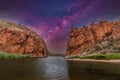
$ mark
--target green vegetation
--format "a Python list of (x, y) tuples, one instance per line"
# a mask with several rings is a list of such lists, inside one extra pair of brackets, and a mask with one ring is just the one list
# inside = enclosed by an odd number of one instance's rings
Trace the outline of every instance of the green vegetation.
[(119, 53), (117, 54), (98, 54), (90, 55), (78, 56), (72, 56), (69, 58), (74, 59), (104, 59), (108, 60), (115, 59), (120, 59), (120, 54)]
[(108, 47), (111, 46), (115, 45), (111, 42), (109, 42), (108, 45)]
[(95, 46), (96, 51), (102, 50), (102, 48), (97, 45), (96, 44), (96, 48)]
[(17, 54), (11, 54), (3, 52), (0, 52), (0, 59), (13, 59), (20, 58), (24, 58), (29, 57), (27, 55)]

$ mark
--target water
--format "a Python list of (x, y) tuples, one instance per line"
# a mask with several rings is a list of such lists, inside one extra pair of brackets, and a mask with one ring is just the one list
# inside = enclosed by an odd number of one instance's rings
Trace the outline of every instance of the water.
[[(103, 64), (102, 67), (105, 67), (106, 69), (106, 71), (104, 71), (104, 70), (99, 67), (97, 68), (98, 69), (94, 68), (94, 65), (86, 63), (80, 62), (69, 61), (65, 61), (62, 57), (47, 57), (49, 58), (30, 59), (26, 59), (8, 60), (0, 60), (0, 80), (120, 80), (120, 75), (118, 74), (111, 73), (110, 68), (114, 68), (116, 69), (111, 72), (114, 72), (119, 73), (120, 67), (118, 64), (114, 65), (110, 67), (109, 67), (111, 64), (106, 64), (108, 65)], [(97, 62), (95, 65), (96, 66), (100, 66)], [(108, 69), (108, 72), (105, 72), (107, 71)], [(90, 68), (91, 67), (93, 68)]]

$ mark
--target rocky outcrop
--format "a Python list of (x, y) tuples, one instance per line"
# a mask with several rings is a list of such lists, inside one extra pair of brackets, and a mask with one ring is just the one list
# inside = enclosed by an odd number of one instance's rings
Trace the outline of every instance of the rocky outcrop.
[[(68, 38), (67, 51), (67, 55), (83, 54), (86, 49), (89, 48), (102, 41), (107, 37), (110, 36), (112, 36), (113, 40), (116, 38), (118, 39), (120, 34), (120, 22), (119, 20), (114, 22), (109, 22), (105, 20), (106, 21), (99, 21), (99, 23), (97, 24), (93, 23), (89, 26), (91, 27), (83, 26), (82, 28), (78, 29), (76, 27), (72, 27), (70, 33), (69, 40)], [(88, 51), (85, 52), (88, 53)]]
[(47, 49), (44, 41), (42, 41), (44, 40), (40, 38), (39, 35), (38, 35), (34, 32), (20, 24), (10, 23), (12, 22), (2, 21), (1, 19), (0, 24), (0, 51), (9, 53), (14, 54), (23, 54), (28, 55), (32, 57), (43, 57), (47, 56)]

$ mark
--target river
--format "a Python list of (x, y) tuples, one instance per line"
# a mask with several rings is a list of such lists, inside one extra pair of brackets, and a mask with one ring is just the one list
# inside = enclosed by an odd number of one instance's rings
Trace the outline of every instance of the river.
[[(59, 57), (49, 57), (47, 58), (41, 58), (25, 59), (18, 59), (4, 60), (0, 60), (0, 80), (120, 80), (120, 75), (118, 74), (108, 73), (103, 70), (99, 68), (98, 70), (94, 68), (93, 69), (94, 66), (91, 64), (71, 61), (67, 61), (63, 59), (65, 58)], [(120, 68), (120, 65), (116, 64), (118, 67), (116, 68)], [(111, 64), (106, 64), (109, 66), (107, 66), (108, 68)], [(92, 69), (90, 68), (88, 67), (92, 67), (92, 68)], [(114, 67), (116, 66), (112, 66)], [(115, 64), (112, 64), (113, 65)]]

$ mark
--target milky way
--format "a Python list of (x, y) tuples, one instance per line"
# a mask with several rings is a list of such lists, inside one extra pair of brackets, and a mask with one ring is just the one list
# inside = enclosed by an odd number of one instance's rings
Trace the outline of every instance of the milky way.
[(84, 25), (88, 25), (92, 22), (96, 22), (101, 19), (114, 20), (120, 18), (120, 9), (119, 11), (120, 5), (120, 1), (118, 0), (0, 0), (0, 18), (3, 19), (20, 23), (27, 26), (38, 33), (44, 39), (47, 44), (49, 50), (54, 53), (64, 53), (66, 48), (68, 35), (69, 31), (72, 26), (75, 26), (80, 27)]

